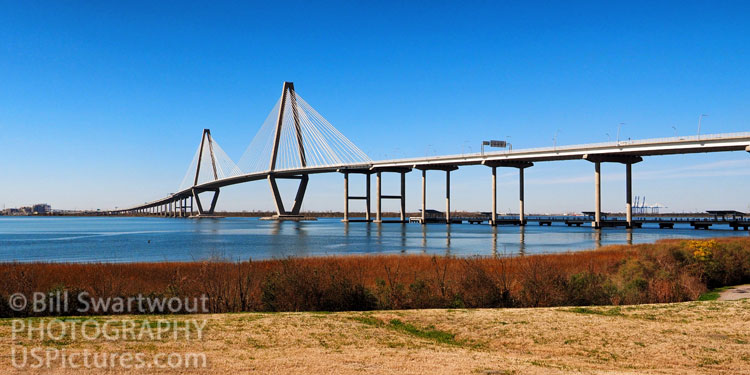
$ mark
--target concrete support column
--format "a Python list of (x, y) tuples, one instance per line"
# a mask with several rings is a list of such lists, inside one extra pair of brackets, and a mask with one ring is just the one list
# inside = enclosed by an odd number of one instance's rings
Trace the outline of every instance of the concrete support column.
[(369, 222), (371, 219), (371, 180), (370, 175), (368, 172), (366, 175), (365, 173), (366, 181), (366, 220)]
[(595, 162), (595, 221), (593, 226), (596, 228), (601, 228), (601, 170), (600, 172), (601, 166), (601, 162)]
[(446, 214), (445, 212), (446, 219), (446, 223), (449, 224), (451, 223), (450, 210), (450, 170), (446, 170)]
[(400, 201), (400, 219), (403, 223), (406, 219), (405, 214), (406, 214), (405, 195), (406, 191), (405, 182), (405, 172), (401, 172), (400, 175), (401, 184), (400, 185), (401, 190), (400, 192), (401, 196)]
[(426, 224), (426, 170), (422, 170), (422, 199), (421, 210), (422, 224)]
[(382, 204), (381, 187), (381, 172), (377, 172), (376, 175), (376, 222), (381, 222), (382, 220), (382, 207), (381, 202)]
[(626, 163), (626, 212), (627, 228), (632, 228), (632, 163)]
[(492, 213), (490, 223), (492, 225), (496, 225), (497, 213), (497, 180), (496, 173), (497, 167), (492, 166)]
[(519, 170), (519, 217), (520, 223), (518, 224), (522, 226), (526, 224), (525, 223), (524, 190), (524, 172), (525, 168), (521, 167)]
[(633, 223), (632, 220), (632, 164), (643, 161), (643, 157), (636, 155), (591, 155), (585, 154), (582, 159), (595, 163), (595, 204), (594, 221), (591, 225), (595, 228), (602, 228), (601, 197), (601, 163), (606, 162), (626, 164), (626, 213), (627, 227), (631, 228)]
[(348, 223), (349, 217), (349, 193), (348, 189), (349, 185), (348, 180), (348, 173), (344, 172), (344, 193), (345, 197), (344, 214), (344, 221)]

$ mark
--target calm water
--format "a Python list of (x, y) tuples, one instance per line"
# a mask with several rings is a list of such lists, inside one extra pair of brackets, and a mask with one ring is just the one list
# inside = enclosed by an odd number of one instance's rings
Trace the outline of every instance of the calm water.
[(285, 222), (261, 221), (254, 218), (232, 218), (195, 220), (166, 218), (70, 217), (0, 217), (0, 261), (104, 262), (157, 261), (188, 261), (218, 257), (235, 260), (342, 254), (378, 254), (382, 253), (437, 254), (451, 254), (460, 256), (525, 253), (561, 252), (594, 248), (602, 245), (651, 242), (664, 238), (732, 236), (748, 236), (747, 232), (733, 232), (729, 228), (698, 231), (686, 225), (670, 230), (647, 227), (633, 230), (630, 235), (625, 229), (607, 228), (597, 232), (589, 227), (568, 227), (561, 223), (550, 227), (540, 227), (534, 223), (525, 227), (476, 225), (462, 224), (447, 226), (443, 224), (420, 225), (408, 224), (341, 223), (339, 219), (324, 219), (314, 222)]

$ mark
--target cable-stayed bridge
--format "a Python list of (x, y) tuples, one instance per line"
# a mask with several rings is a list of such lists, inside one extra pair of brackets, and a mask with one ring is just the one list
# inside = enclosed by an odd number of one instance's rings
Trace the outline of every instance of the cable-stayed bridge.
[[(221, 148), (212, 136), (210, 130), (204, 129), (199, 146), (178, 191), (160, 199), (124, 209), (109, 211), (114, 214), (127, 213), (139, 213), (183, 217), (213, 216), (221, 187), (259, 180), (267, 180), (276, 206), (277, 215), (272, 218), (282, 220), (298, 220), (304, 218), (300, 213), (310, 174), (338, 172), (344, 175), (345, 221), (350, 221), (348, 205), (350, 200), (366, 200), (366, 221), (371, 221), (371, 175), (376, 174), (376, 206), (375, 221), (382, 222), (381, 201), (385, 199), (400, 200), (400, 222), (405, 222), (405, 174), (415, 169), (420, 170), (422, 175), (422, 223), (426, 223), (426, 190), (428, 170), (444, 171), (446, 178), (446, 202), (445, 221), (450, 224), (450, 173), (464, 165), (484, 165), (491, 168), (491, 189), (492, 213), (489, 220), (490, 224), (497, 224), (497, 167), (517, 168), (519, 172), (519, 211), (518, 224), (524, 225), (524, 169), (537, 163), (564, 160), (584, 160), (594, 164), (595, 208), (592, 225), (602, 227), (600, 168), (601, 163), (620, 163), (625, 165), (626, 181), (626, 226), (632, 227), (632, 165), (641, 161), (644, 156), (735, 151), (750, 151), (750, 133), (716, 134), (656, 139), (633, 140), (580, 145), (510, 150), (506, 151), (374, 161), (335, 128), (296, 93), (293, 83), (285, 81), (281, 96), (242, 157), (235, 163)], [(393, 195), (381, 195), (381, 177), (382, 173), (399, 173), (401, 178), (400, 193)], [(299, 180), (297, 192), (291, 205), (285, 205), (277, 185), (279, 179)], [(350, 174), (362, 174), (367, 178), (364, 195), (350, 195), (348, 181)], [(206, 194), (212, 194), (210, 200), (202, 201)]]

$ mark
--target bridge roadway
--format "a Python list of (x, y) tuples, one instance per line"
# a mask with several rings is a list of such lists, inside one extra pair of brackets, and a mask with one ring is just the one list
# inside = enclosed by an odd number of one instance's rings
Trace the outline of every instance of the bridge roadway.
[[(257, 172), (218, 179), (193, 186), (157, 200), (124, 209), (109, 211), (113, 213), (132, 212), (149, 212), (148, 209), (164, 206), (179, 200), (193, 197), (194, 192), (217, 191), (223, 187), (253, 181), (266, 179), (270, 176), (280, 178), (321, 173), (341, 172), (346, 174), (351, 173), (373, 173), (393, 171), (404, 173), (413, 169), (420, 169), (423, 173), (423, 210), (425, 207), (424, 190), (426, 170), (445, 170), (447, 174), (461, 166), (478, 165), (485, 165), (493, 168), (493, 193), (496, 189), (494, 168), (499, 167), (518, 167), (521, 172), (521, 218), (523, 218), (523, 169), (538, 162), (569, 160), (586, 160), (596, 164), (596, 213), (601, 212), (599, 164), (603, 162), (617, 162), (627, 165), (628, 195), (628, 212), (630, 212), (630, 165), (641, 161), (641, 157), (650, 156), (734, 151), (750, 151), (750, 132), (637, 140), (577, 145), (501, 151), (480, 153), (386, 160), (354, 165), (339, 165)], [(496, 217), (496, 203), (493, 196), (493, 217)], [(595, 226), (602, 222), (598, 215), (595, 220)], [(449, 213), (449, 191), (446, 198)], [(369, 212), (369, 188), (367, 195)], [(354, 199), (347, 194), (346, 200)], [(447, 187), (449, 188), (449, 177), (447, 177)], [(405, 221), (402, 208), (402, 221)]]

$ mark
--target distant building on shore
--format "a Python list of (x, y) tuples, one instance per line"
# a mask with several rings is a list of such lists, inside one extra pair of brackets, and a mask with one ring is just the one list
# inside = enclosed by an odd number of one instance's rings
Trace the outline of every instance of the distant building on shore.
[(46, 214), (51, 213), (51, 207), (49, 204), (43, 203), (41, 204), (36, 204), (32, 207), (32, 211), (34, 215), (42, 215)]
[(20, 216), (43, 215), (48, 215), (52, 213), (51, 205), (44, 203), (36, 204), (32, 206), (27, 206), (16, 208), (7, 208), (0, 211), (0, 215), (11, 216)]

